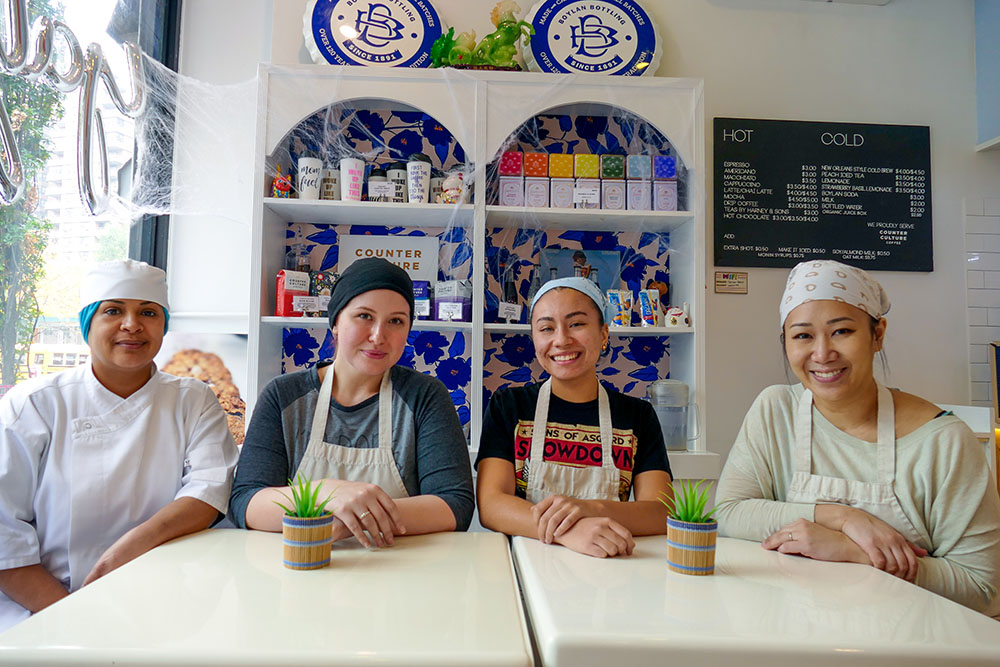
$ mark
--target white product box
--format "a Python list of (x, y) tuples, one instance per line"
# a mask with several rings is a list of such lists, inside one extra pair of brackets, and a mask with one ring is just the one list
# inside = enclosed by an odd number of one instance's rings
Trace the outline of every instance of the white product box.
[(626, 210), (626, 182), (622, 180), (603, 180), (601, 188), (601, 208), (611, 210)]
[(503, 206), (524, 206), (524, 178), (517, 176), (501, 176), (499, 179), (499, 203)]
[(575, 185), (573, 199), (576, 208), (593, 209), (601, 208), (601, 183), (600, 179), (577, 178)]
[(549, 179), (545, 177), (526, 177), (524, 180), (524, 205), (527, 207), (549, 207)]
[(574, 184), (574, 179), (568, 178), (550, 178), (550, 206), (554, 208), (573, 208)]
[(627, 209), (632, 210), (651, 210), (652, 183), (649, 181), (642, 181), (630, 180), (626, 181), (627, 195)]
[(678, 207), (678, 193), (676, 180), (662, 180), (653, 182), (653, 209), (660, 211), (676, 211)]

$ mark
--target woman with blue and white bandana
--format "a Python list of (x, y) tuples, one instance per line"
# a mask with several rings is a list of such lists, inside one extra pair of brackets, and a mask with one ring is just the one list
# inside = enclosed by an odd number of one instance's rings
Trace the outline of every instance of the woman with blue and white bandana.
[(853, 562), (873, 566), (989, 615), (1000, 615), (1000, 501), (991, 480), (983, 448), (963, 421), (920, 397), (883, 386), (874, 376), (874, 359), (883, 349), (890, 301), (881, 285), (861, 269), (828, 260), (800, 262), (790, 273), (780, 305), (781, 337), (787, 362), (800, 384), (771, 386), (763, 391), (751, 406), (726, 463), (718, 488), (720, 534), (761, 541), (765, 548), (826, 561)]
[(583, 277), (555, 279), (544, 284), (532, 301), (530, 313), (531, 333), (537, 361), (550, 377), (543, 383), (500, 390), (492, 396), (485, 416), (478, 458), (477, 498), (482, 526), (508, 534), (535, 537), (548, 544), (559, 544), (581, 553), (600, 558), (632, 554), (635, 536), (666, 533), (666, 510), (658, 498), (671, 492), (669, 467), (659, 422), (649, 403), (603, 387), (598, 378), (595, 367), (610, 338), (604, 316), (606, 301), (598, 286)]

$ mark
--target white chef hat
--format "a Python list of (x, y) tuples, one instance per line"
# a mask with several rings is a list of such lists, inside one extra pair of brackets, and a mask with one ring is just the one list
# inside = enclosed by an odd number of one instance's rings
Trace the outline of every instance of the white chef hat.
[(879, 283), (864, 270), (831, 260), (809, 260), (800, 263), (792, 269), (788, 277), (779, 308), (781, 327), (792, 310), (803, 303), (820, 300), (840, 301), (859, 308), (875, 319), (879, 319), (888, 312), (891, 304), (885, 291)]
[(111, 299), (134, 299), (153, 302), (168, 310), (166, 275), (162, 269), (130, 259), (99, 263), (84, 276), (80, 291), (80, 307), (85, 308), (92, 304)]

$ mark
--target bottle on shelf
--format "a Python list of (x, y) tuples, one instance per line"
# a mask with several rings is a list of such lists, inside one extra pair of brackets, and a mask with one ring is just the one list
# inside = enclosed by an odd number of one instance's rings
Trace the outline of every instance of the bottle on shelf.
[(589, 272), (588, 276), (587, 276), (589, 280), (597, 286), (600, 292), (600, 285), (598, 277), (598, 268), (592, 267)]
[(554, 280), (558, 279), (558, 269), (555, 267), (551, 267), (550, 270), (550, 275), (549, 280)]
[(583, 267), (575, 264), (574, 269), (574, 277), (584, 277), (583, 271)]
[(540, 268), (540, 264), (533, 264), (532, 277), (527, 298), (529, 305), (541, 287)]

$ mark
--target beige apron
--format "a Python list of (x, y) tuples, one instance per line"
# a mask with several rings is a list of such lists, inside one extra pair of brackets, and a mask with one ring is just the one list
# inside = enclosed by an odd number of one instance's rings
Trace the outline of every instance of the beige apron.
[(844, 505), (860, 509), (884, 521), (913, 543), (926, 549), (931, 550), (931, 536), (923, 530), (917, 530), (906, 516), (893, 490), (896, 463), (895, 444), (894, 402), (890, 391), (877, 382), (877, 474), (875, 482), (865, 482), (812, 474), (812, 393), (808, 389), (804, 391), (799, 403), (794, 423), (795, 439), (793, 454), (793, 474), (786, 498), (787, 502), (808, 503), (828, 503)]
[(378, 448), (360, 448), (348, 447), (324, 441), (331, 402), (331, 396), (335, 365), (330, 365), (322, 382), (312, 423), (310, 438), (297, 472), (311, 479), (336, 479), (375, 484), (393, 499), (406, 498), (408, 494), (402, 481), (392, 453), (392, 394), (391, 369), (385, 372), (381, 382), (378, 397)]
[(551, 394), (551, 378), (541, 385), (535, 409), (530, 457), (529, 477), (526, 492), (527, 501), (537, 503), (554, 494), (585, 500), (620, 500), (619, 493), (620, 474), (614, 463), (612, 452), (613, 438), (608, 394), (605, 388), (599, 385), (598, 399), (599, 423), (602, 451), (602, 464), (599, 468), (591, 466), (578, 467), (547, 462), (543, 458), (548, 413)]

